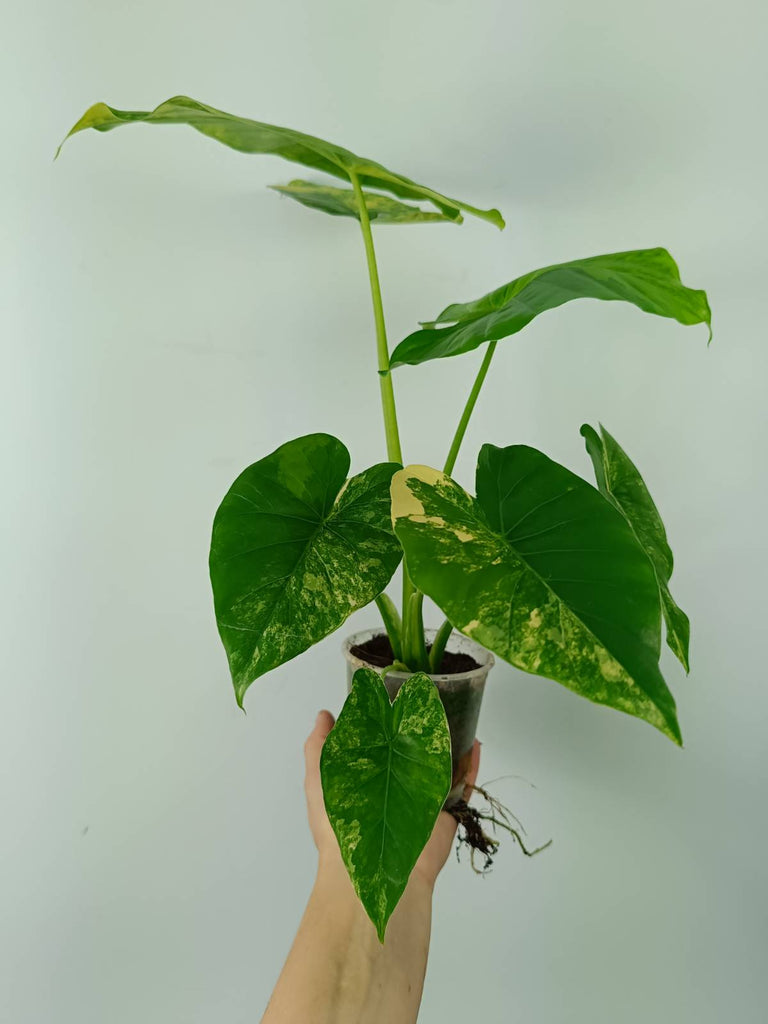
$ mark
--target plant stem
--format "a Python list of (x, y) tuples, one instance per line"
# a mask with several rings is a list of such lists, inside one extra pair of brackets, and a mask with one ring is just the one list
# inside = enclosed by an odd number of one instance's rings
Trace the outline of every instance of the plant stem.
[[(475, 406), (494, 354), (497, 342), (494, 340), (489, 343), (459, 422), (444, 466), (443, 472), (448, 475), (453, 471), (460, 447), (466, 432), (469, 421)], [(433, 674), (438, 672), (447, 641), (452, 630), (452, 624), (446, 619), (438, 630), (430, 655), (430, 670)]]
[(390, 672), (397, 672), (408, 673), (410, 670), (407, 665), (400, 661), (396, 661), (391, 664), (382, 668), (375, 669), (383, 681)]
[(403, 618), (402, 635), (402, 648), (403, 660), (409, 663), (413, 660), (414, 651), (412, 638), (414, 622), (412, 617), (411, 598), (415, 594), (415, 589), (410, 579), (405, 558), (403, 558), (402, 567), (402, 614)]
[(402, 454), (398, 429), (394, 394), (389, 363), (389, 356), (380, 285), (370, 222), (363, 193), (357, 175), (350, 171), (349, 175), (356, 197), (367, 259), (377, 340), (378, 366), (383, 416), (384, 420), (388, 460), (402, 465)]
[(411, 635), (414, 646), (413, 654), (418, 670), (428, 672), (429, 668), (429, 662), (426, 647), (423, 618), (423, 606), (424, 594), (417, 590), (411, 597), (412, 630)]
[(436, 634), (432, 647), (429, 653), (429, 670), (431, 674), (438, 674), (447, 643), (453, 628), (450, 621), (446, 619)]
[(386, 593), (381, 593), (375, 600), (383, 620), (387, 634), (389, 638), (394, 658), (399, 662), (402, 658), (402, 625), (401, 618), (393, 602)]
[(443, 472), (449, 476), (452, 471), (471, 416), (490, 365), (497, 344), (496, 340), (489, 342), (486, 352), (463, 411), (447, 457)]
[(413, 588), (411, 583), (411, 589), (408, 599), (408, 603), (403, 609), (402, 661), (406, 663), (412, 672), (421, 671), (428, 671), (428, 656), (426, 650), (422, 612), (424, 594)]
[(401, 645), (402, 661), (407, 664), (412, 671), (417, 671), (414, 659), (414, 645), (412, 637), (414, 625), (414, 621), (410, 601), (413, 592), (412, 589), (406, 594), (407, 571), (403, 562), (403, 599)]
[[(389, 355), (379, 278), (369, 218), (362, 189), (357, 175), (350, 171), (350, 179), (356, 198), (366, 253), (373, 306), (377, 340), (378, 367), (388, 460), (404, 465), (397, 422), (396, 409), (389, 360)], [(407, 659), (408, 637), (408, 620), (411, 596), (414, 590), (403, 561), (403, 581), (402, 612), (403, 618), (401, 638), (403, 658)]]

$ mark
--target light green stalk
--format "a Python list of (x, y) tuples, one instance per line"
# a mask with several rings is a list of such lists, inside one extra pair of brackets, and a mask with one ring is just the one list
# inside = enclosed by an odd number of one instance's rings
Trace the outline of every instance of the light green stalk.
[(443, 472), (449, 475), (452, 471), (471, 416), (486, 376), (498, 342), (494, 340), (489, 343), (481, 365), (470, 392), (467, 402), (463, 411), (447, 457)]
[(399, 661), (403, 658), (402, 643), (402, 625), (401, 618), (393, 602), (386, 593), (382, 593), (375, 600), (385, 626), (386, 631), (389, 638), (394, 658)]
[(448, 640), (449, 639), (453, 628), (451, 622), (446, 619), (436, 634), (432, 647), (429, 653), (429, 672), (432, 674), (438, 674), (439, 670)]
[[(468, 424), (486, 376), (498, 342), (494, 340), (489, 343), (460, 419), (444, 467), (443, 472), (448, 475), (453, 471), (460, 447), (466, 432)], [(444, 637), (443, 650), (452, 629), (451, 623), (446, 619), (439, 629), (436, 639)], [(431, 653), (442, 658), (442, 651), (438, 652), (435, 645)], [(430, 666), (433, 673), (437, 671), (436, 667)]]
[[(389, 361), (389, 354), (379, 278), (370, 222), (363, 192), (358, 177), (354, 172), (350, 172), (350, 179), (356, 198), (366, 253), (374, 315), (377, 341), (378, 366), (388, 459), (403, 466), (403, 460), (398, 428), (395, 401)], [(408, 638), (413, 632), (408, 628), (411, 611), (411, 598), (415, 592), (403, 561), (403, 595), (402, 604), (403, 618), (401, 639), (404, 659), (408, 659)]]
[(378, 271), (369, 217), (363, 193), (357, 175), (350, 171), (350, 178), (357, 201), (367, 260), (374, 314), (377, 341), (378, 367), (383, 416), (384, 420), (388, 460), (402, 465), (402, 454), (399, 435), (394, 394), (389, 363), (389, 354)]

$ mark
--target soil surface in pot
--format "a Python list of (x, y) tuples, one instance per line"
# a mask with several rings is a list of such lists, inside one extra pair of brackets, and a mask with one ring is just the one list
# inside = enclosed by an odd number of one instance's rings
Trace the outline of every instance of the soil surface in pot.
[[(359, 659), (377, 667), (383, 668), (392, 664), (395, 659), (391, 646), (389, 638), (386, 634), (381, 634), (372, 638), (361, 645), (356, 645), (351, 648), (351, 653)], [(479, 663), (472, 657), (465, 653), (458, 653), (445, 651), (437, 674), (458, 674), (471, 671), (480, 667)], [(427, 652), (431, 650), (431, 644), (427, 644)]]

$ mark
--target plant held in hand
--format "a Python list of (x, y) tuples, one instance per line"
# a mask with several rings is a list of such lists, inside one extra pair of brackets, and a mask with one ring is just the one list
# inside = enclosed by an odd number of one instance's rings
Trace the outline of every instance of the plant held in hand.
[[(482, 446), (472, 496), (450, 475), (498, 343), (520, 331), (538, 315), (579, 297), (623, 302), (684, 324), (712, 323), (706, 294), (683, 286), (675, 262), (663, 247), (599, 255), (533, 270), (470, 302), (453, 303), (389, 351), (371, 223), (407, 224), (438, 221), (460, 224), (465, 213), (503, 229), (502, 214), (449, 197), (323, 139), (223, 112), (180, 95), (150, 111), (123, 111), (99, 103), (87, 110), (68, 135), (92, 128), (104, 133), (128, 124), (184, 124), (240, 152), (276, 155), (342, 181), (343, 185), (296, 180), (274, 188), (311, 209), (359, 221), (370, 280), (387, 459), (350, 476), (350, 456), (342, 441), (322, 432), (290, 440), (243, 470), (224, 497), (214, 519), (209, 562), (216, 617), (239, 706), (252, 682), (334, 632), (352, 612), (376, 601), (385, 629), (358, 646), (348, 643), (348, 661), (363, 666), (350, 675), (350, 694), (324, 748), (321, 765), (325, 803), (350, 877), (382, 941), (387, 921), (450, 793), (452, 801), (471, 750), (483, 683), (494, 654), (519, 668), (557, 681), (585, 698), (643, 719), (679, 745), (681, 737), (674, 700), (659, 670), (662, 617), (669, 646), (688, 671), (689, 622), (669, 592), (672, 556), (658, 511), (636, 466), (605, 428), (581, 427), (594, 467), (597, 489), (531, 446)], [(404, 463), (396, 414), (392, 369), (468, 353), (483, 345), (485, 352), (441, 469)], [(446, 615), (440, 629), (425, 632), (421, 609), (427, 594)], [(401, 609), (384, 593), (403, 558)]]

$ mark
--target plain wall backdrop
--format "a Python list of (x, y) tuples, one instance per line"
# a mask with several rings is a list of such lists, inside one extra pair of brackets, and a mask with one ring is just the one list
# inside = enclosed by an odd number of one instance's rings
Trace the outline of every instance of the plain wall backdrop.
[[(214, 620), (206, 562), (216, 506), (239, 471), (293, 436), (327, 430), (350, 446), (355, 472), (384, 457), (371, 307), (359, 226), (302, 208), (264, 187), (311, 174), (273, 158), (242, 156), (186, 128), (135, 127), (74, 137), (53, 164), (55, 146), (91, 102), (144, 110), (179, 92), (232, 112), (325, 136), (449, 194), (504, 211), (506, 231), (479, 222), (374, 228), (391, 342), (453, 301), (464, 301), (545, 263), (663, 244), (680, 264), (684, 283), (709, 291), (715, 338), (618, 303), (578, 302), (549, 313), (500, 347), (454, 474), (468, 487), (480, 443), (530, 443), (591, 480), (579, 425), (602, 421), (638, 463), (661, 510), (677, 561), (672, 590), (693, 621), (691, 677), (665, 651), (662, 666), (678, 702), (685, 747), (681, 752), (651, 727), (499, 662), (490, 678), (478, 732), (484, 744), (480, 774), (522, 819), (533, 843), (554, 837), (554, 847), (530, 862), (506, 841), (488, 878), (451, 858), (438, 884), (422, 1020), (545, 1024), (764, 1021), (767, 990), (765, 577), (768, 348), (765, 343), (766, 7), (756, 0), (705, 5), (684, 0), (501, 2), (236, 2), (197, 7), (174, 0), (11, 4), (3, 15), (2, 265), (3, 573), (2, 830), (0, 888), (0, 1019), (17, 1024), (243, 1024), (260, 1018), (297, 926), (313, 878), (314, 852), (304, 818), (302, 744), (321, 706), (338, 712), (344, 697), (343, 635), (377, 621), (374, 606), (356, 615), (332, 638), (254, 684), (239, 712)], [(395, 371), (406, 460), (441, 465), (481, 353)]]

